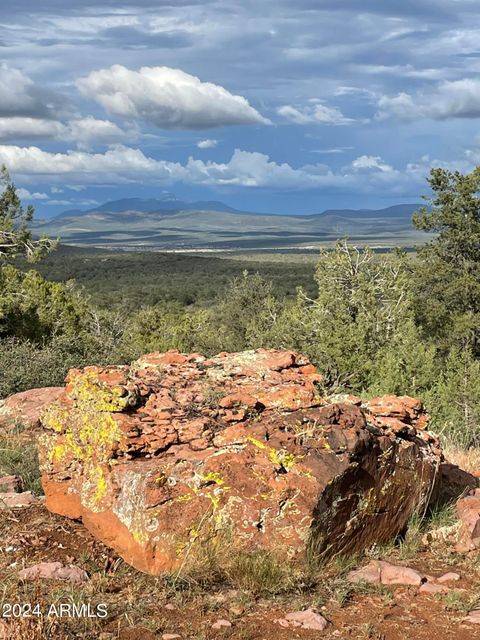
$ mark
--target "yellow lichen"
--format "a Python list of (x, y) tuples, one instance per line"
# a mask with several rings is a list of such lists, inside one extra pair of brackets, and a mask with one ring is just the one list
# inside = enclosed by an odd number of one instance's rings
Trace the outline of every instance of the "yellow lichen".
[(122, 387), (116, 386), (111, 387), (99, 379), (98, 374), (94, 371), (88, 371), (75, 376), (71, 381), (69, 387), (69, 395), (72, 399), (76, 400), (78, 405), (91, 405), (96, 411), (115, 412), (122, 411), (126, 406), (128, 402), (128, 398), (124, 395), (124, 391)]
[(245, 439), (259, 449), (268, 452), (268, 456), (270, 460), (276, 467), (281, 467), (288, 472), (303, 456), (296, 456), (283, 450), (278, 450), (272, 447), (270, 447), (258, 440), (250, 436)]

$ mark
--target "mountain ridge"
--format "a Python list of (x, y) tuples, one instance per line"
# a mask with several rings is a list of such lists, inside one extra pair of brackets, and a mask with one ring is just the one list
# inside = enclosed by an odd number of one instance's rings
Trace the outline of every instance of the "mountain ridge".
[(33, 227), (35, 232), (61, 237), (66, 242), (83, 246), (92, 246), (155, 249), (167, 248), (217, 249), (275, 247), (300, 247), (334, 242), (339, 237), (348, 236), (353, 240), (365, 243), (379, 242), (393, 244), (410, 245), (424, 235), (414, 229), (411, 221), (412, 213), (421, 205), (417, 204), (394, 205), (383, 209), (330, 209), (317, 214), (303, 215), (269, 214), (239, 211), (217, 201), (202, 201), (186, 203), (173, 197), (167, 197), (161, 200), (133, 198), (108, 202), (87, 211), (66, 211), (52, 219), (37, 222)]

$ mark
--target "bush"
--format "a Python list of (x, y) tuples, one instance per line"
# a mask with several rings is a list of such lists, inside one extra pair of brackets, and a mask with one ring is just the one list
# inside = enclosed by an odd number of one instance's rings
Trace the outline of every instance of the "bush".
[(39, 345), (29, 341), (12, 338), (0, 340), (0, 399), (12, 394), (38, 387), (62, 385), (67, 372), (70, 368), (84, 366), (95, 362), (92, 351), (84, 350), (84, 345), (58, 337), (43, 345)]

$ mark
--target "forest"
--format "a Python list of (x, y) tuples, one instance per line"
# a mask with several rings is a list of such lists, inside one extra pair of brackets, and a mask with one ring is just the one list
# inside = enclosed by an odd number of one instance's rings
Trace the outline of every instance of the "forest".
[(390, 393), (421, 396), (433, 418), (433, 429), (452, 445), (466, 448), (480, 446), (480, 169), (467, 175), (434, 168), (429, 178), (431, 197), (412, 219), (416, 229), (426, 231), (426, 242), (413, 254), (397, 249), (381, 254), (341, 239), (334, 250), (321, 250), (316, 256), (248, 257), (212, 257), (158, 253), (119, 253), (63, 247), (50, 238), (33, 239), (30, 230), (34, 209), (23, 207), (13, 181), (4, 169), (0, 213), (0, 398), (29, 388), (61, 384), (68, 369), (85, 365), (127, 363), (147, 352), (174, 349), (208, 354), (264, 347), (290, 348), (307, 355), (322, 373), (325, 394), (350, 392), (361, 395)]

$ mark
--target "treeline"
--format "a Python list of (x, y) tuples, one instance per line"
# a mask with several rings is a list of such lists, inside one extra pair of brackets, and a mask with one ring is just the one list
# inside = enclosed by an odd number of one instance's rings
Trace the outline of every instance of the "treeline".
[(324, 393), (347, 391), (362, 394), (393, 393), (423, 396), (433, 417), (435, 429), (455, 443), (467, 447), (480, 446), (480, 200), (478, 196), (480, 172), (465, 175), (436, 168), (429, 179), (433, 194), (428, 207), (414, 217), (416, 227), (437, 233), (433, 239), (413, 256), (395, 250), (381, 255), (340, 242), (334, 251), (321, 251), (315, 271), (313, 291), (299, 287), (295, 296), (281, 294), (264, 274), (246, 272), (230, 281), (209, 306), (171, 302), (127, 308), (99, 308), (73, 283), (50, 282), (34, 270), (25, 272), (9, 263), (21, 250), (4, 255), (0, 276), (0, 397), (29, 387), (59, 384), (70, 366), (129, 362), (147, 351), (174, 349), (207, 353), (262, 347), (292, 348), (308, 355), (324, 375)]

